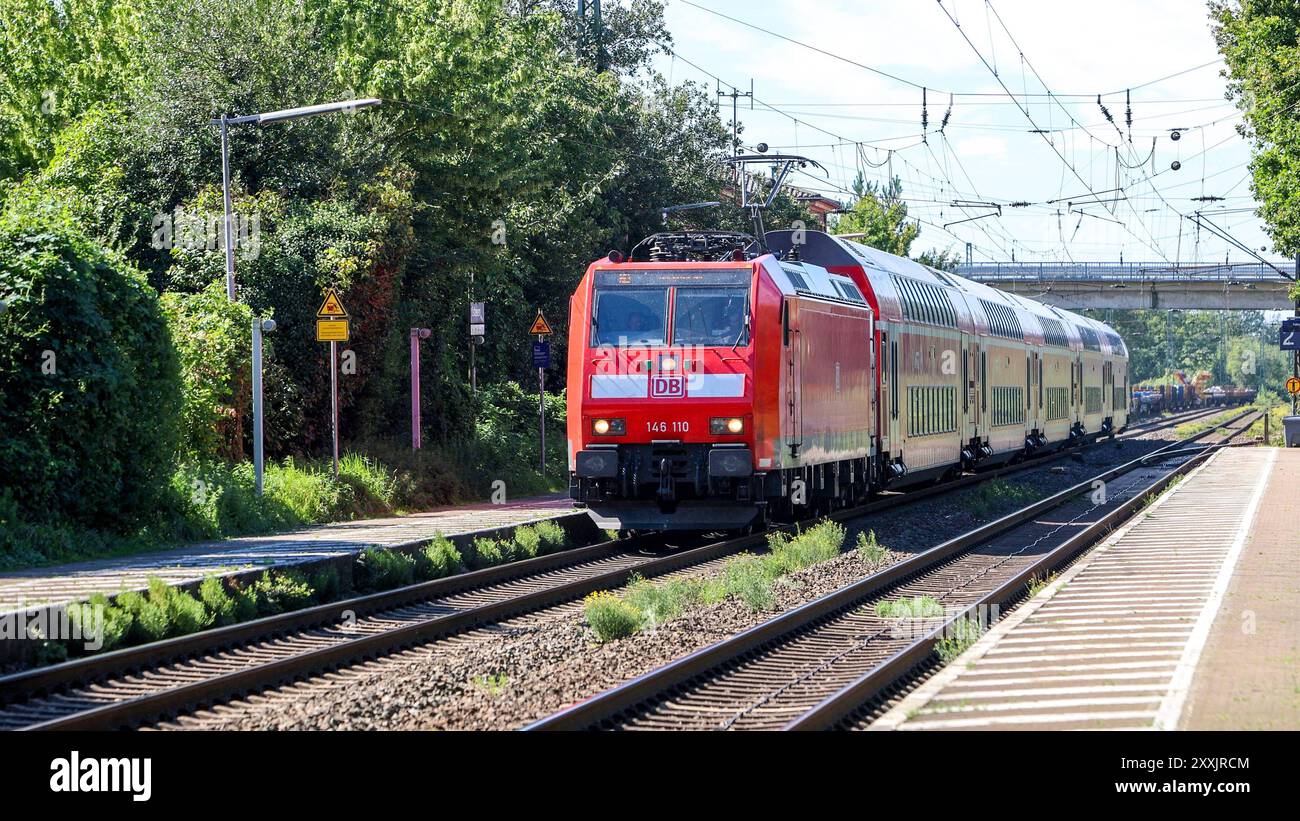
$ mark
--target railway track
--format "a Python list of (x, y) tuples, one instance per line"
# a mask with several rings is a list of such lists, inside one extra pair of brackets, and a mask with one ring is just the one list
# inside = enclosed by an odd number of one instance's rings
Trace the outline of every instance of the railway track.
[[(1120, 466), (1008, 516), (949, 541), (737, 635), (697, 651), (531, 725), (529, 729), (827, 729), (857, 713), (910, 672), (933, 661), (936, 644), (969, 617), (988, 617), (1022, 597), (1031, 578), (1046, 578), (1138, 509), (1145, 499), (1208, 456), (1214, 444), (1193, 447), (1195, 442), (1220, 434), (1224, 444), (1246, 430), (1261, 414), (1247, 410), (1223, 423)], [(879, 603), (927, 596), (945, 609), (943, 617), (900, 621), (877, 614)], [(1106, 482), (1106, 499), (1096, 498), (1096, 481)]]
[[(497, 622), (515, 616), (581, 598), (589, 592), (622, 586), (634, 575), (657, 577), (765, 545), (764, 536), (760, 534), (700, 544), (698, 538), (665, 556), (649, 548), (663, 539), (661, 535), (596, 545), (195, 634), (0, 677), (0, 729), (100, 729), (126, 726), (183, 712)], [(895, 494), (831, 515), (835, 520), (851, 519), (1055, 461), (1067, 454), (1059, 453), (902, 494)], [(1168, 418), (1124, 434), (1136, 437), (1201, 415)]]

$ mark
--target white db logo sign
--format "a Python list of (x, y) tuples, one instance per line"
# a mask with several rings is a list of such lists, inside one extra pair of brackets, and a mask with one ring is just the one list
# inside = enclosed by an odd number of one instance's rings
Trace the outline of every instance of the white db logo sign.
[(649, 394), (651, 398), (684, 398), (686, 394), (686, 377), (679, 375), (651, 375)]

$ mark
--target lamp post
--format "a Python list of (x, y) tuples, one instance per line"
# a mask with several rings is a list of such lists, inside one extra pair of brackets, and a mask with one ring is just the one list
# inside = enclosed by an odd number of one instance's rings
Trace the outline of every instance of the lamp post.
[(234, 254), (232, 207), (229, 180), (228, 128), (232, 125), (253, 124), (261, 125), (343, 111), (350, 114), (359, 108), (381, 105), (382, 100), (367, 98), (294, 108), (234, 117), (224, 114), (212, 120), (210, 124), (220, 126), (224, 214), (223, 231), (225, 251), (227, 295), (230, 301), (235, 301)]
[(252, 394), (254, 425), (253, 442), (255, 481), (255, 494), (260, 497), (263, 493), (263, 461), (264, 457), (263, 438), (263, 396), (262, 373), (262, 334), (275, 330), (276, 324), (273, 319), (263, 319), (255, 316), (252, 320)]
[(431, 337), (431, 329), (425, 328), (410, 328), (411, 398), (412, 448), (416, 452), (422, 447), (421, 436), (420, 379), (420, 354), (419, 341)]

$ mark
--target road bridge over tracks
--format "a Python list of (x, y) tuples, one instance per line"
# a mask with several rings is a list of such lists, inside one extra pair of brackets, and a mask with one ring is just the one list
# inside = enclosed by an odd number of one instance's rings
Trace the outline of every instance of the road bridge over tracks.
[(1102, 262), (1054, 263), (997, 263), (969, 263), (957, 266), (958, 275), (1046, 303), (1073, 310), (1088, 309), (1291, 310), (1295, 305), (1286, 294), (1295, 281), (1295, 263), (1182, 263)]

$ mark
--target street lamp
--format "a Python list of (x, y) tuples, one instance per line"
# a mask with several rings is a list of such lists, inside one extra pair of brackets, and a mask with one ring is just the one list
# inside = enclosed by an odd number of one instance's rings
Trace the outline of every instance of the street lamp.
[(223, 114), (218, 118), (211, 120), (211, 124), (220, 126), (221, 142), (223, 193), (224, 207), (224, 232), (227, 292), (229, 301), (235, 300), (232, 210), (229, 177), (228, 125), (254, 124), (261, 125), (343, 111), (350, 114), (359, 108), (381, 105), (381, 100), (372, 98), (362, 99), (308, 106), (234, 117)]
[(262, 334), (274, 331), (276, 324), (273, 319), (264, 319), (254, 316), (252, 320), (252, 394), (254, 423), (253, 440), (255, 483), (255, 494), (260, 497), (263, 493), (263, 398), (262, 375)]
[(420, 354), (419, 341), (431, 337), (431, 329), (425, 328), (410, 328), (411, 388), (412, 449), (417, 452), (422, 446), (421, 439), (420, 379)]

